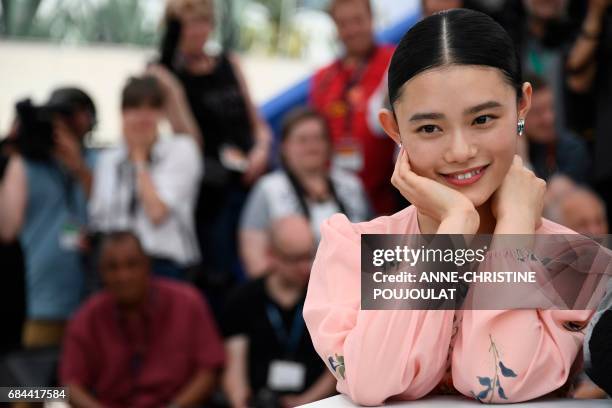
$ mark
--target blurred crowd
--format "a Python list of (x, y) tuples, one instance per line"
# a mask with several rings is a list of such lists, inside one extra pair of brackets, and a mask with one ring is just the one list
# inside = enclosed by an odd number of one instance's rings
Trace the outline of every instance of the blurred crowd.
[[(101, 151), (84, 148), (86, 137), (96, 124), (95, 102), (81, 88), (57, 88), (41, 107), (26, 99), (17, 104), (15, 122), (0, 149), (0, 250), (3, 267), (0, 306), (2, 322), (0, 385), (70, 385), (72, 404), (82, 407), (291, 407), (334, 395), (335, 380), (314, 350), (302, 317), (302, 306), (322, 221), (340, 211), (355, 223), (397, 211), (409, 205), (390, 184), (397, 147), (378, 125), (377, 111), (387, 104), (386, 71), (394, 46), (375, 42), (372, 11), (368, 0), (332, 0), (329, 9), (345, 53), (312, 76), (307, 104), (291, 110), (275, 135), (254, 105), (237, 56), (229, 52), (211, 53), (203, 47), (215, 26), (214, 0), (167, 0), (159, 59), (145, 66), (141, 75), (128, 78), (121, 94), (122, 132), (119, 146)], [(549, 182), (544, 216), (586, 235), (608, 234), (612, 192), (612, 0), (512, 0), (500, 1), (422, 0), (423, 16), (456, 7), (470, 7), (490, 14), (506, 28), (518, 46), (525, 77), (534, 87), (532, 106), (520, 144), (520, 154), (537, 175)], [(575, 397), (604, 397), (606, 393), (584, 379), (574, 390)], [(161, 121), (168, 121), (172, 132), (159, 134)]]

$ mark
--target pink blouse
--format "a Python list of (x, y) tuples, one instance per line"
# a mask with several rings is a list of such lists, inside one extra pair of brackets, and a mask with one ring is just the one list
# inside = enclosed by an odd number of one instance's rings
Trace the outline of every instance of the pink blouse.
[[(568, 321), (588, 321), (593, 311), (533, 310), (371, 310), (360, 310), (360, 234), (420, 234), (415, 206), (411, 206), (393, 215), (380, 217), (368, 222), (353, 224), (343, 215), (337, 213), (322, 224), (322, 237), (313, 266), (304, 307), (304, 317), (316, 350), (337, 379), (337, 390), (361, 405), (379, 405), (389, 398), (408, 400), (418, 399), (435, 390), (441, 390), (445, 384), (463, 394), (487, 403), (509, 403), (529, 400), (545, 395), (562, 387), (567, 381), (574, 362), (582, 346), (584, 333), (566, 330), (562, 324)], [(573, 233), (570, 229), (544, 219), (536, 234)]]

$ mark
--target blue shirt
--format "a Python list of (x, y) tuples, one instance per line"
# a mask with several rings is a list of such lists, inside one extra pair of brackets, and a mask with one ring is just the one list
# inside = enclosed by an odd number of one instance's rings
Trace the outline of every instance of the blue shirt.
[(24, 254), (26, 273), (27, 317), (31, 319), (66, 320), (77, 307), (81, 299), (84, 285), (84, 273), (81, 261), (81, 256), (75, 241), (71, 246), (68, 241), (75, 238), (79, 227), (86, 225), (86, 195), (79, 182), (71, 177), (58, 163), (53, 161), (45, 162), (24, 159), (27, 179), (27, 200), (24, 225), (21, 231), (20, 239)]

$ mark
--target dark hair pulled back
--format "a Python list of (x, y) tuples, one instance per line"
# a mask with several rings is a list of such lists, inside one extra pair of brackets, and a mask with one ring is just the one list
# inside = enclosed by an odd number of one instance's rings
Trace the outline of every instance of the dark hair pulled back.
[(452, 9), (428, 17), (417, 23), (404, 35), (394, 53), (388, 70), (388, 86), (389, 98), (392, 105), (401, 95), (403, 85), (417, 74), (429, 69), (454, 65), (468, 65), (492, 67), (501, 71), (506, 81), (516, 90), (518, 100), (522, 95), (522, 77), (520, 60), (513, 42), (507, 32), (497, 22), (487, 15), (477, 11), (465, 9)]

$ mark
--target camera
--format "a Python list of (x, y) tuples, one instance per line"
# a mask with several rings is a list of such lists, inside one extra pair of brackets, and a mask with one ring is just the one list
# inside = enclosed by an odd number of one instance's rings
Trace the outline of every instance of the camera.
[(45, 106), (35, 106), (29, 98), (16, 103), (17, 123), (17, 131), (15, 137), (15, 143), (17, 148), (24, 157), (35, 160), (44, 160), (49, 159), (54, 145), (53, 134), (53, 111), (49, 108)]
[[(59, 88), (54, 91), (46, 105), (35, 105), (29, 97), (16, 103), (17, 126), (15, 137), (15, 145), (24, 157), (34, 160), (49, 160), (54, 146), (54, 122), (61, 119), (71, 128), (72, 119), (78, 110), (85, 110), (88, 115), (89, 131), (95, 124), (96, 111), (92, 100), (86, 93), (77, 88)], [(78, 131), (74, 129), (76, 133), (83, 133)]]

